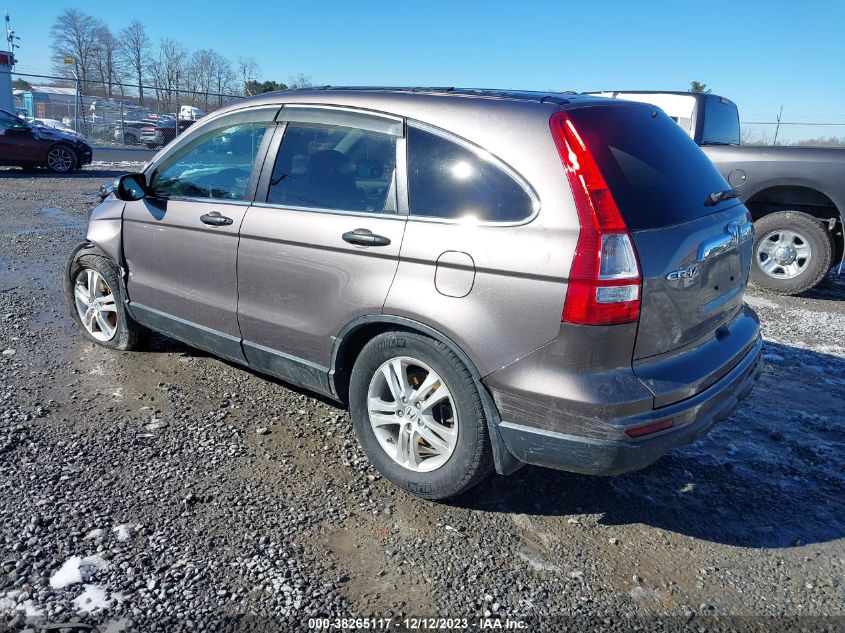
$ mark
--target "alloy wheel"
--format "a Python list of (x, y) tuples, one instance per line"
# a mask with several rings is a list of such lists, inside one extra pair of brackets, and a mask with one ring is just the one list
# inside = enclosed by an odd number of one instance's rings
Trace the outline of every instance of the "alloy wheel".
[(74, 299), (78, 315), (87, 332), (98, 341), (109, 341), (115, 336), (118, 318), (114, 295), (108, 284), (98, 271), (91, 269), (83, 269), (77, 277), (74, 286)]
[(410, 357), (395, 357), (383, 363), (374, 374), (369, 385), (367, 403), (370, 424), (380, 446), (395, 462), (414, 472), (430, 472), (444, 466), (454, 451), (458, 439), (459, 421), (452, 395), (442, 378), (426, 363)]
[(70, 150), (63, 147), (55, 147), (48, 152), (47, 159), (48, 166), (55, 172), (65, 172), (71, 169), (73, 162), (73, 156)]

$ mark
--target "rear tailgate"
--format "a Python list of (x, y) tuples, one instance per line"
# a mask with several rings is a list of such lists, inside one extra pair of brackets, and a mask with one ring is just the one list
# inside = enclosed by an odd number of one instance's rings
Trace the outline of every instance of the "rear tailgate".
[[(698, 390), (705, 388), (739, 361), (749, 345), (748, 337), (756, 340), (756, 328), (743, 328), (744, 335), (723, 336), (732, 321), (743, 315), (743, 293), (747, 283), (752, 249), (751, 228), (746, 209), (735, 197), (712, 203), (709, 195), (730, 187), (692, 140), (662, 111), (649, 105), (615, 101), (608, 104), (573, 109), (569, 111), (609, 187), (634, 242), (638, 254), (643, 282), (639, 324), (632, 362), (635, 372), (654, 393), (657, 407), (694, 394), (687, 385), (694, 384)], [(715, 342), (722, 344), (718, 353), (694, 353)]]

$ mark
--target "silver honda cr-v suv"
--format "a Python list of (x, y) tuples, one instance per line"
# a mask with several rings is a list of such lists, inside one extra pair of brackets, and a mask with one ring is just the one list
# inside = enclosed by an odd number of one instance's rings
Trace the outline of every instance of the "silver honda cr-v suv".
[(752, 244), (748, 212), (700, 150), (667, 115), (652, 106), (586, 96), (445, 89), (342, 89), (286, 91), (245, 100), (208, 116), (163, 149), (140, 174), (125, 175), (91, 215), (86, 241), (72, 252), (64, 279), (71, 313), (87, 337), (109, 348), (132, 350), (148, 328), (347, 404), (360, 444), (380, 473), (397, 485), (427, 498), (446, 498), (462, 492), (494, 470), (506, 475), (525, 463), (599, 475), (617, 474), (648, 465), (673, 447), (693, 441), (726, 416), (748, 394), (762, 369), (758, 318), (743, 302)]

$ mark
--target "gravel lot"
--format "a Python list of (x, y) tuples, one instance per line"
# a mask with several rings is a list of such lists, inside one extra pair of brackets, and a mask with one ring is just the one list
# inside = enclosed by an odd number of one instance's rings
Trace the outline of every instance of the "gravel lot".
[(0, 630), (39, 630), (44, 623), (65, 624), (68, 631), (302, 630), (313, 616), (466, 616), (474, 629), (482, 618), (519, 618), (532, 630), (714, 629), (719, 623), (756, 630), (842, 630), (845, 625), (845, 431), (845, 281), (832, 280), (809, 297), (785, 298), (754, 292), (747, 297), (764, 321), (766, 366), (763, 379), (735, 415), (694, 446), (674, 452), (646, 470), (607, 480), (526, 467), (509, 478), (495, 477), (451, 505), (433, 504), (405, 494), (380, 478), (357, 447), (347, 414), (326, 401), (162, 337), (154, 337), (144, 352), (116, 353), (85, 342), (65, 313), (59, 276), (69, 250), (82, 235), (97, 186), (118, 173), (92, 169), (65, 178), (0, 170), (0, 402)]

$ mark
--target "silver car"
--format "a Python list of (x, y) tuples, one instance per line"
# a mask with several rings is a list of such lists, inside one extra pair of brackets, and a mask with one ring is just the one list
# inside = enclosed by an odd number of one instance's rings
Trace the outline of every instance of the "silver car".
[(597, 475), (617, 474), (646, 466), (674, 447), (691, 442), (727, 416), (750, 391), (762, 368), (758, 318), (743, 301), (751, 256), (752, 230), (747, 210), (695, 144), (667, 115), (652, 106), (589, 96), (443, 89), (341, 89), (290, 91), (260, 95), (209, 115), (162, 150), (142, 173), (125, 175), (91, 216), (86, 241), (71, 253), (64, 280), (71, 313), (88, 339), (121, 351), (136, 348), (148, 328), (334, 399), (349, 408), (358, 440), (377, 469), (391, 482), (421, 496), (437, 500), (460, 494), (493, 471), (508, 475), (526, 463)]

